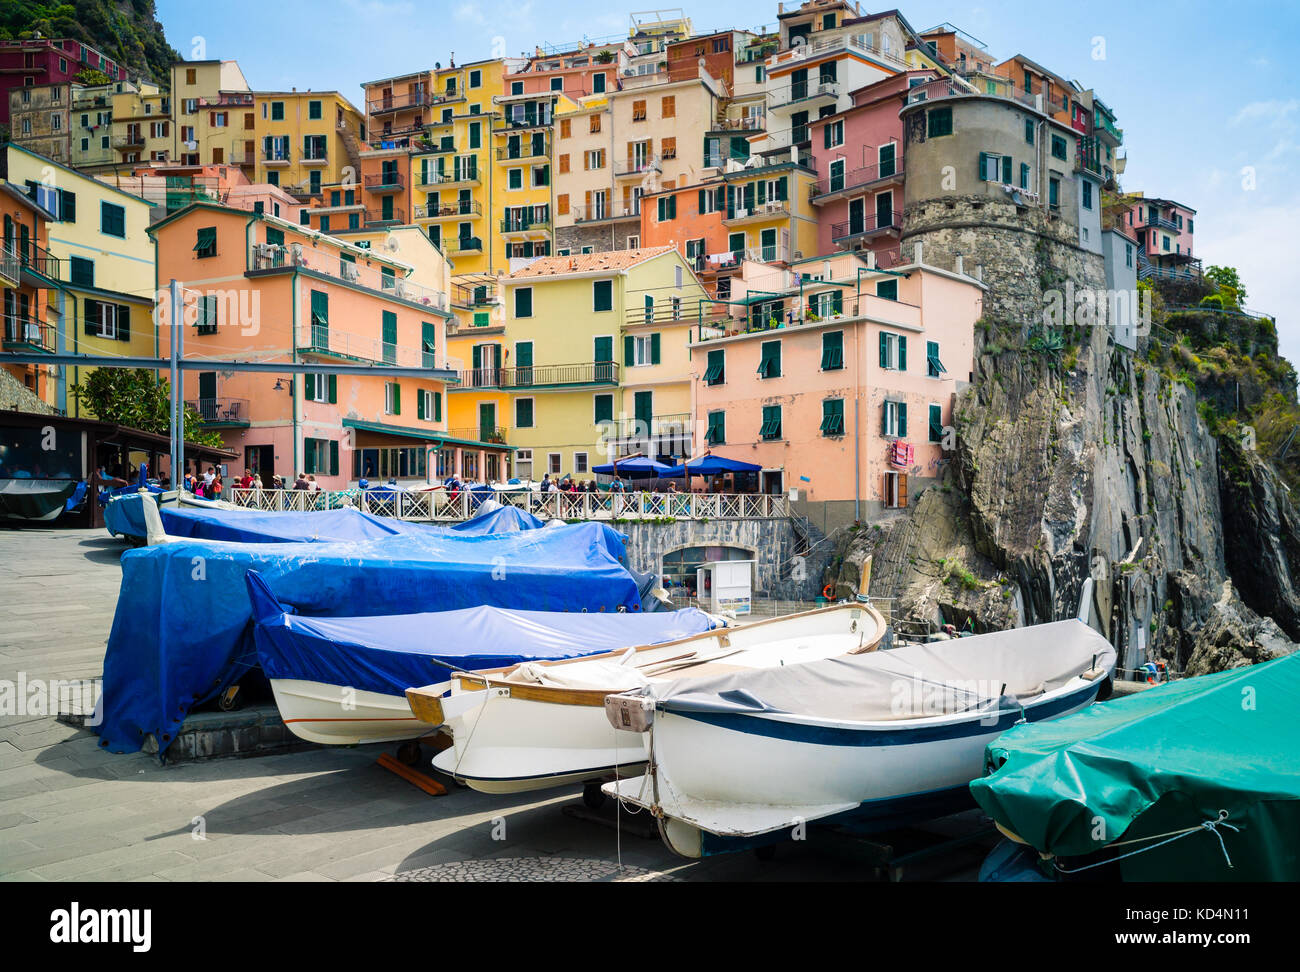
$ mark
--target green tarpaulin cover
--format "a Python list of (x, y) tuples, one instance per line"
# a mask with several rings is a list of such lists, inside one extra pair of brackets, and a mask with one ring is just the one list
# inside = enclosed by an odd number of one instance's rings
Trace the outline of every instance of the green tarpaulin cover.
[(1236, 831), (1218, 826), (1217, 834), (1205, 829), (1125, 859), (1120, 865), (1125, 880), (1239, 880), (1300, 881), (1300, 653), (1270, 662), (1172, 682), (1128, 697), (1095, 705), (1063, 719), (1016, 726), (987, 746), (987, 762), (998, 770), (970, 785), (976, 801), (998, 824), (1041, 852), (1069, 858), (1090, 855), (1114, 843), (1112, 858), (1161, 842), (1126, 843), (1201, 825), (1225, 810)]

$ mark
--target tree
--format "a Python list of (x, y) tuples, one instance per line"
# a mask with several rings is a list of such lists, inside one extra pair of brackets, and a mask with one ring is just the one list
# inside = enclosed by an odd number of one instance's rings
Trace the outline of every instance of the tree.
[(74, 78), (77, 83), (88, 86), (97, 86), (110, 84), (111, 80), (108, 75), (101, 70), (86, 68), (77, 73)]
[(1245, 305), (1247, 298), (1247, 293), (1241, 282), (1236, 268), (1230, 267), (1213, 265), (1204, 274), (1205, 278), (1217, 287), (1225, 307), (1241, 307)]
[[(170, 382), (166, 379), (158, 380), (153, 372), (147, 369), (105, 368), (94, 369), (85, 379), (70, 389), (73, 395), (99, 419), (157, 434), (170, 435)], [(202, 417), (194, 408), (186, 405), (184, 411), (185, 440), (196, 444), (219, 447), (223, 444), (219, 434), (201, 429)]]

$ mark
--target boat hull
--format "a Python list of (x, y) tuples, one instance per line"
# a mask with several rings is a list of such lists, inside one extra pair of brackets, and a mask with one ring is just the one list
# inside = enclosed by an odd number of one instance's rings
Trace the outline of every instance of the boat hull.
[[(657, 779), (643, 777), (606, 785), (605, 792), (633, 804), (662, 810), (660, 832), (669, 848), (682, 856), (696, 858), (789, 839), (801, 839), (804, 826), (813, 822), (851, 824), (860, 829), (883, 829), (955, 812), (973, 805), (967, 783), (982, 775), (985, 745), (1023, 718), (1020, 709), (982, 718), (956, 717), (917, 720), (913, 723), (819, 723), (771, 714), (657, 712), (652, 730)], [(1083, 680), (1023, 709), (1023, 717), (1033, 721), (1067, 715), (1093, 702), (1100, 684)]]
[(327, 745), (349, 745), (397, 742), (414, 739), (436, 733), (439, 728), (416, 718), (404, 695), (392, 695), (312, 681), (271, 678), (270, 682), (283, 722), (296, 736), (310, 742)]

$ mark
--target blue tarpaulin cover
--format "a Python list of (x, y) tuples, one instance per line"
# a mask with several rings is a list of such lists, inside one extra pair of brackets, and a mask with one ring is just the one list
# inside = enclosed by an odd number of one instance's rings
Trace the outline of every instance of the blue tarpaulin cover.
[(163, 507), (160, 512), (164, 529), (168, 536), (253, 543), (344, 541), (362, 541), (429, 529), (425, 525), (369, 514), (350, 507), (328, 510), (300, 512), (293, 511), (273, 512), (185, 507)]
[(312, 681), (399, 696), (408, 688), (446, 680), (452, 670), (440, 660), (465, 670), (497, 668), (528, 661), (568, 658), (670, 641), (712, 629), (712, 617), (694, 608), (651, 614), (568, 613), (508, 609), (484, 606), (432, 613), (352, 617), (305, 617), (285, 612), (256, 570), (248, 572), (247, 580), (254, 607), (256, 650), (261, 667), (268, 678)]
[(111, 535), (145, 538), (147, 533), (142, 506), (143, 502), (157, 502), (157, 494), (149, 492), (134, 492), (110, 500), (105, 507), (104, 512), (105, 525)]
[(477, 535), (539, 529), (547, 522), (517, 507), (501, 505), (493, 501), (483, 502), (475, 516), (468, 520), (453, 526), (450, 529), (463, 535)]
[(101, 746), (115, 752), (138, 752), (146, 734), (153, 734), (164, 750), (191, 707), (221, 692), (257, 663), (249, 625), (251, 612), (245, 577), (250, 568), (259, 571), (278, 600), (307, 616), (352, 616), (363, 610), (375, 614), (404, 614), (484, 606), (552, 611), (633, 612), (642, 607), (635, 580), (625, 567), (625, 537), (604, 524), (584, 523), (545, 529), (476, 537), (430, 531), (359, 542), (283, 543), (250, 544), (184, 540), (126, 552), (122, 557), (122, 582), (105, 658)]

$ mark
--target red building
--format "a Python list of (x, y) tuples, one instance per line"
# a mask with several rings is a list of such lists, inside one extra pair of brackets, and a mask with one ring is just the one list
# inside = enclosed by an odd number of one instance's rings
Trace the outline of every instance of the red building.
[(65, 83), (73, 80), (81, 70), (90, 69), (102, 71), (113, 81), (126, 80), (127, 72), (123, 66), (91, 47), (73, 39), (39, 39), (0, 41), (0, 124), (9, 124), (9, 92), (16, 88)]

